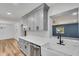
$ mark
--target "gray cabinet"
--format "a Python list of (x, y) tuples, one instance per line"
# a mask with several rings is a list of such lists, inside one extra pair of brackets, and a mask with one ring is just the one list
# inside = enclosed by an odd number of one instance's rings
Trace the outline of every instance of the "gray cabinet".
[(27, 30), (33, 31), (37, 31), (35, 30), (39, 31), (43, 30), (47, 30), (48, 24), (48, 11), (49, 7), (45, 4), (43, 4), (39, 6), (27, 14), (23, 16), (23, 20), (24, 24), (28, 25), (27, 26)]
[(30, 46), (29, 42), (26, 41), (22, 39), (19, 39), (19, 44), (20, 48), (26, 55), (30, 55)]
[(32, 43), (20, 38), (19, 40), (19, 44), (22, 51), (28, 56), (40, 56), (41, 54), (41, 47), (37, 45)]

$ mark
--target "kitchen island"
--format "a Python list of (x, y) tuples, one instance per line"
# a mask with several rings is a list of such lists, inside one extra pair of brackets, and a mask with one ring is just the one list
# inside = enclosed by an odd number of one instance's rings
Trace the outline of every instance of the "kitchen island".
[[(36, 55), (34, 56), (41, 56), (42, 54), (42, 52), (41, 51), (43, 46), (48, 43), (48, 39), (43, 37), (35, 36), (28, 36), (24, 37), (20, 37), (19, 40), (20, 47), (23, 52), (27, 55), (30, 56), (30, 55), (32, 56)], [(37, 51), (36, 52), (36, 50), (37, 50)]]
[[(75, 40), (75, 39), (74, 40), (72, 38), (62, 38), (63, 39), (65, 45), (59, 45), (59, 44), (57, 44), (60, 41), (57, 39), (57, 37), (52, 37), (52, 38), (39, 37), (39, 36), (27, 36), (27, 37), (20, 37), (20, 39), (25, 40), (24, 42), (26, 41), (26, 42), (30, 42), (31, 43), (30, 45), (33, 45), (33, 46), (35, 45), (37, 48), (40, 48), (39, 51), (37, 54), (34, 54), (36, 56), (36, 55), (38, 56), (41, 55), (41, 56), (79, 56), (79, 40)], [(27, 51), (32, 51), (32, 54), (34, 50), (30, 50), (30, 48), (29, 47), (27, 47), (28, 48), (28, 50), (25, 49), (27, 54)], [(31, 55), (30, 53), (29, 55)], [(27, 46), (29, 46), (27, 45)], [(22, 41), (21, 41), (22, 42)], [(23, 47), (23, 46), (22, 46)], [(23, 49), (23, 48), (22, 49)], [(33, 55), (33, 54), (32, 55)]]

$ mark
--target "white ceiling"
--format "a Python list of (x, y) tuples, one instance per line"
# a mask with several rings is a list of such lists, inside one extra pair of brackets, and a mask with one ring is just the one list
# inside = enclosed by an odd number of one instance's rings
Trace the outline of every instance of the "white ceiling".
[[(3, 19), (14, 20), (18, 20), (24, 15), (28, 13), (35, 8), (40, 5), (42, 4), (40, 3), (0, 3), (0, 18)], [(12, 14), (11, 15), (7, 15), (7, 12), (11, 12)], [(51, 6), (52, 4), (47, 3), (49, 4), (46, 5)]]
[(64, 24), (75, 23), (79, 22), (78, 21), (77, 17), (78, 18), (77, 14), (78, 16), (78, 8), (74, 8), (76, 9), (71, 9), (71, 10), (60, 13), (56, 15), (50, 17), (53, 19), (53, 25)]
[[(69, 18), (68, 19), (70, 18), (75, 19), (77, 19), (78, 8), (75, 8), (70, 10), (57, 14), (58, 15), (49, 16), (54, 19), (59, 18), (67, 18), (65, 19)], [(76, 15), (73, 15), (73, 13), (76, 13)], [(70, 19), (70, 20), (71, 20), (72, 19)]]

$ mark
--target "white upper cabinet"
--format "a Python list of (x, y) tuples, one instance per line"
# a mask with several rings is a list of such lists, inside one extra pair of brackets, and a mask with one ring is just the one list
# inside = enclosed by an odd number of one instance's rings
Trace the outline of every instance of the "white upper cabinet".
[[(46, 4), (43, 4), (37, 7), (38, 7), (31, 11), (31, 12), (28, 13), (29, 13), (23, 16), (23, 18), (24, 20), (23, 21), (25, 22), (23, 24), (26, 24), (27, 27), (27, 30), (29, 30), (29, 31), (44, 31), (44, 30), (47, 30), (47, 27), (49, 27), (47, 26), (48, 25), (48, 15), (47, 15), (48, 14), (48, 9), (50, 8)], [(26, 24), (27, 23), (27, 24)]]

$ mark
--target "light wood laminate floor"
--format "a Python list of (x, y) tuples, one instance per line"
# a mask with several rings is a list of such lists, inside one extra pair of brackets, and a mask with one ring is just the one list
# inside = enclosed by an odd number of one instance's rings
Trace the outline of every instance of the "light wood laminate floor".
[(0, 56), (23, 56), (24, 55), (22, 51), (20, 49), (18, 43), (16, 39), (6, 39), (4, 40), (0, 40)]

